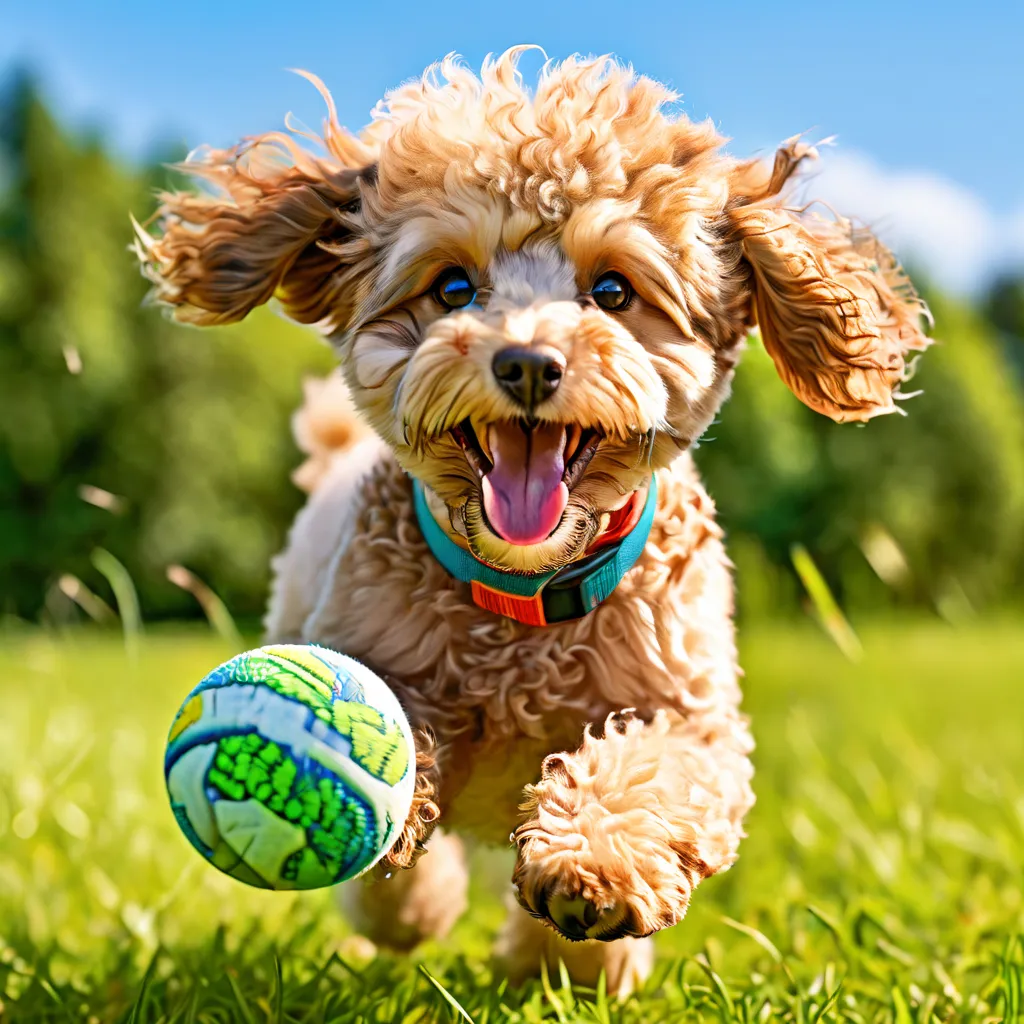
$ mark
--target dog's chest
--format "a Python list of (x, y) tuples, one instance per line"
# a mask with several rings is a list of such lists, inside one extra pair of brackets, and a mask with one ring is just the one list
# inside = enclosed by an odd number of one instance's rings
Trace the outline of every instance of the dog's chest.
[(641, 700), (659, 689), (674, 689), (674, 684), (637, 664), (656, 639), (652, 613), (628, 584), (586, 618), (547, 627), (526, 626), (475, 606), (468, 585), (451, 578), (429, 551), (416, 524), (409, 481), (396, 467), (384, 464), (365, 481), (355, 529), (334, 562), (316, 611), (305, 627), (306, 638), (330, 645), (366, 663), (399, 690), (412, 719), (445, 734), (472, 735), (476, 740), (528, 738), (542, 739)]
[(393, 686), (415, 727), (428, 726), (437, 737), (442, 758), (447, 820), (500, 843), (506, 840), (525, 785), (538, 780), (545, 755), (577, 746), (587, 722), (600, 729), (609, 714), (631, 707), (643, 713), (666, 707), (677, 711), (735, 695), (730, 580), (720, 542), (702, 496), (689, 479), (658, 478), (662, 505), (646, 553), (610, 598), (583, 619), (548, 627), (531, 627), (497, 616), (474, 605), (467, 585), (452, 579), (430, 553), (416, 525), (408, 481), (395, 466), (384, 463), (363, 484), (355, 529), (334, 561), (315, 610), (304, 626), (305, 639), (324, 643), (363, 661)]
[(490, 845), (506, 845), (509, 841), (510, 833), (519, 819), (524, 787), (539, 780), (542, 761), (553, 749), (572, 748), (576, 744), (569, 742), (561, 744), (522, 736), (515, 739), (480, 745), (456, 743), (447, 756), (441, 797), (446, 827)]

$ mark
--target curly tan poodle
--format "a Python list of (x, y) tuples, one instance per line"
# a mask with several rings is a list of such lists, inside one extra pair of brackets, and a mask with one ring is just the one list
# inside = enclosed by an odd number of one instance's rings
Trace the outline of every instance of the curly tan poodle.
[(312, 494), (278, 560), (266, 631), (272, 641), (321, 642), (367, 663), (395, 688), (417, 733), (418, 773), (414, 809), (387, 860), (391, 868), (349, 891), (353, 912), (371, 938), (399, 947), (445, 933), (466, 904), (467, 878), (461, 835), (517, 847), (512, 910), (496, 951), (514, 978), (561, 957), (584, 983), (605, 969), (611, 988), (627, 993), (651, 968), (651, 933), (680, 921), (699, 881), (733, 865), (752, 797), (749, 725), (740, 711), (730, 567), (714, 512), (688, 454), (727, 396), (746, 333), (756, 327), (785, 384), (808, 406), (840, 422), (893, 412), (909, 351), (926, 347), (920, 300), (891, 254), (865, 230), (785, 204), (784, 188), (812, 149), (790, 139), (769, 166), (728, 156), (713, 125), (667, 114), (668, 90), (605, 57), (548, 65), (532, 92), (520, 80), (517, 48), (485, 64), (479, 78), (452, 58), (388, 95), (360, 135), (342, 129), (323, 85), (329, 114), (316, 156), (287, 133), (262, 134), (228, 151), (204, 151), (184, 165), (206, 190), (164, 195), (153, 230), (139, 228), (137, 248), (157, 297), (182, 321), (203, 325), (232, 323), (274, 297), (290, 318), (321, 330), (338, 351), (340, 374), (310, 385), (295, 431), (309, 458), (296, 480)]

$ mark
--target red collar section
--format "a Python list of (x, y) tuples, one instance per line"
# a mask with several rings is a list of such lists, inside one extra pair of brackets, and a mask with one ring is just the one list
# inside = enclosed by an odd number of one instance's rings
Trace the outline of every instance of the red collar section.
[(633, 492), (626, 504), (611, 514), (608, 526), (589, 546), (585, 554), (588, 555), (604, 547), (617, 542), (630, 533), (638, 523), (643, 511), (644, 505), (638, 492)]

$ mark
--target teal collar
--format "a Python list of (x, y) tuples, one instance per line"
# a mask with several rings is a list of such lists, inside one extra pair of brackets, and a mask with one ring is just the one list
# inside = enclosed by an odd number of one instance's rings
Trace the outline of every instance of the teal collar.
[(618, 540), (560, 569), (535, 574), (515, 573), (496, 569), (482, 562), (453, 541), (437, 523), (427, 504), (424, 486), (420, 481), (413, 479), (414, 507), (419, 527), (434, 557), (451, 576), (471, 585), (474, 603), (488, 610), (529, 625), (547, 625), (579, 618), (589, 613), (608, 597), (639, 558), (648, 539), (656, 508), (656, 481), (652, 478), (642, 513), (633, 528)]

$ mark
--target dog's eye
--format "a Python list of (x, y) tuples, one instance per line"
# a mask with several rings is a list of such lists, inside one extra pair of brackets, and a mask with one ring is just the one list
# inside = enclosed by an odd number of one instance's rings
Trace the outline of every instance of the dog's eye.
[(465, 271), (460, 268), (451, 268), (443, 273), (435, 285), (434, 291), (436, 297), (440, 304), (450, 310), (466, 307), (473, 302), (476, 296), (476, 290)]
[(591, 293), (597, 305), (606, 310), (613, 311), (621, 311), (629, 304), (633, 293), (629, 282), (621, 274), (610, 272), (601, 276), (593, 286)]

